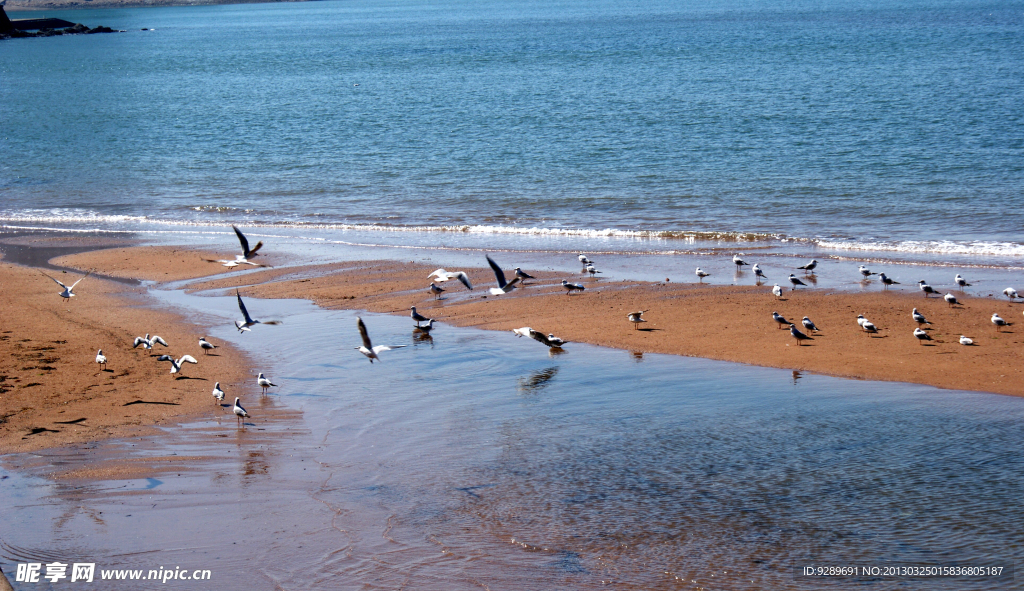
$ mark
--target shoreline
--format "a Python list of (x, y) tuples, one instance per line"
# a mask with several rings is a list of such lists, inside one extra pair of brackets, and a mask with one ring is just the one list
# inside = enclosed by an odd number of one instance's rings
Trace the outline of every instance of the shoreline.
[[(18, 263), (40, 263), (32, 246), (37, 245), (45, 257), (63, 249), (80, 254), (109, 245), (109, 241), (78, 240), (75, 244), (56, 245), (39, 236), (0, 244), (3, 249), (18, 253), (0, 260), (0, 282), (7, 286), (0, 313), (0, 454), (42, 450), (106, 439), (139, 436), (157, 427), (216, 412), (230, 414), (230, 399), (216, 406), (211, 393), (216, 380), (227, 392), (244, 397), (251, 390), (248, 358), (230, 345), (217, 342), (216, 355), (204, 355), (197, 344), (206, 329), (177, 313), (159, 310), (136, 281), (121, 281), (96, 273), (81, 282), (72, 301), (64, 303), (57, 295), (61, 288), (45, 276), (39, 266), (27, 266)], [(177, 357), (190, 353), (200, 364), (187, 366), (177, 377), (169, 373), (169, 364), (154, 359), (163, 352)], [(147, 333), (160, 334), (171, 346), (150, 351), (132, 346), (135, 337)], [(65, 274), (47, 262), (45, 273), (63, 280)], [(109, 361), (103, 370), (94, 360), (100, 348)], [(65, 275), (75, 282), (83, 275), (72, 272)]]
[[(384, 261), (353, 262), (265, 269), (193, 281), (185, 287), (192, 291), (242, 288), (246, 297), (306, 299), (326, 309), (349, 309), (406, 316), (414, 304), (420, 313), (446, 324), (502, 331), (525, 326), (572, 341), (636, 352), (689, 356), (857, 379), (923, 384), (943, 388), (1024, 396), (1020, 319), (1024, 306), (990, 298), (965, 298), (964, 305), (950, 308), (941, 298), (894, 292), (853, 293), (823, 289), (785, 291), (781, 300), (773, 297), (765, 286), (715, 286), (687, 283), (591, 280), (552, 272), (537, 273), (537, 280), (502, 297), (486, 295), (494, 279), (489, 269), (464, 267), (477, 286), (470, 292), (455, 281), (447, 281), (445, 299), (435, 301), (426, 289), (433, 265)], [(774, 310), (796, 323), (808, 315), (822, 330), (802, 347), (771, 319)], [(924, 327), (933, 340), (922, 344), (912, 334), (917, 325), (909, 315), (915, 307), (933, 323)], [(76, 267), (85, 262), (102, 266), (101, 254), (65, 256), (60, 263)], [(558, 283), (562, 277), (588, 285), (585, 293), (568, 297)], [(865, 333), (856, 325), (856, 315), (863, 314), (881, 330), (876, 336)], [(646, 309), (644, 330), (635, 330), (625, 315), (639, 309)], [(1000, 332), (988, 320), (994, 311), (1014, 324)], [(161, 247), (148, 247), (147, 257), (162, 258)], [(974, 347), (958, 344), (961, 333), (974, 339)], [(140, 258), (138, 274), (151, 262)], [(121, 268), (120, 273), (134, 273), (133, 269)]]

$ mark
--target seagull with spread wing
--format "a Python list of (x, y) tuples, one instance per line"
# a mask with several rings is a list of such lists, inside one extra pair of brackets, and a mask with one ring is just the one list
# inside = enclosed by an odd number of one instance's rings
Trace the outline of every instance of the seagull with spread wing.
[(241, 264), (247, 264), (259, 267), (265, 266), (258, 263), (252, 262), (251, 259), (259, 255), (257, 251), (264, 245), (261, 240), (250, 250), (248, 240), (244, 235), (236, 226), (232, 225), (232, 228), (236, 234), (240, 242), (243, 252), (232, 260), (225, 260), (203, 259), (208, 262), (218, 262), (229, 268), (234, 268)]
[(251, 330), (250, 327), (256, 324), (260, 324), (275, 325), (280, 324), (280, 321), (262, 321), (252, 319), (247, 310), (237, 289), (236, 290), (236, 297), (239, 308), (243, 315), (244, 319), (242, 320), (236, 320), (234, 323), (240, 333)]
[(489, 257), (485, 255), (488, 262), (495, 275), (496, 280), (498, 287), (489, 289), (489, 293), (496, 296), (508, 293), (514, 289), (517, 283), (521, 281), (520, 277), (515, 277), (510, 281), (506, 282), (504, 273), (498, 264)]
[(362, 346), (355, 348), (367, 357), (372, 364), (373, 360), (381, 361), (378, 355), (381, 352), (404, 347), (407, 345), (401, 345), (387, 346), (383, 345), (373, 346), (365, 325), (361, 317), (357, 317), (357, 324), (362, 340)]
[(182, 368), (182, 364), (188, 362), (186, 363), (198, 364), (197, 360), (193, 357), (187, 354), (176, 360), (169, 355), (162, 355), (157, 358), (157, 361), (169, 361), (171, 364), (170, 374), (175, 374), (180, 372)]
[(442, 268), (439, 268), (427, 276), (433, 281), (441, 282), (445, 282), (451, 279), (458, 279), (468, 290), (473, 290), (473, 287), (466, 273), (461, 271), (449, 272)]
[(60, 281), (44, 273), (42, 274), (62, 287), (63, 291), (58, 294), (66, 301), (71, 301), (69, 300), (77, 294), (72, 293), (75, 286), (91, 274), (91, 269), (86, 275), (77, 280), (69, 287)]

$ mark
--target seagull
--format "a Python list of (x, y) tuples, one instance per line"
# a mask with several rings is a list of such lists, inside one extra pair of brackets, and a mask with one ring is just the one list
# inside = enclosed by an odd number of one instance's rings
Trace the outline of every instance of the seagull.
[(877, 333), (878, 331), (874, 324), (869, 321), (865, 319), (861, 324), (862, 329), (866, 332), (871, 333)]
[(519, 337), (527, 336), (535, 340), (552, 348), (559, 348), (567, 342), (557, 337), (552, 334), (546, 335), (529, 327), (522, 327), (517, 329), (513, 329), (513, 332)]
[(432, 330), (435, 320), (433, 319), (428, 319), (425, 325), (418, 325), (414, 327), (414, 330), (419, 331), (424, 333), (428, 333)]
[(513, 270), (515, 271), (515, 276), (521, 280), (521, 285), (525, 285), (525, 279), (535, 279), (535, 277), (528, 274), (522, 271), (520, 267), (517, 267)]
[(805, 274), (813, 272), (813, 271), (819, 263), (814, 259), (813, 259), (808, 263), (797, 268), (805, 271)]
[(66, 301), (70, 301), (70, 299), (76, 295), (73, 290), (77, 284), (90, 275), (92, 271), (91, 270), (69, 287), (60, 281), (44, 273), (43, 275), (60, 285), (64, 290), (58, 294)]
[(199, 345), (204, 351), (208, 355), (210, 350), (218, 348), (217, 346), (212, 344), (207, 341), (205, 335), (199, 339)]
[(969, 346), (973, 345), (973, 340), (963, 335), (960, 335), (959, 339), (959, 343), (964, 346)]
[(141, 343), (145, 349), (152, 349), (153, 345), (160, 344), (166, 347), (169, 346), (166, 340), (159, 336), (153, 335), (155, 336), (150, 337), (149, 333), (146, 333), (145, 337), (136, 337), (133, 344), (133, 349), (138, 347)]
[(466, 273), (461, 271), (453, 272), (449, 272), (442, 268), (440, 268), (428, 275), (428, 278), (432, 279), (432, 281), (445, 282), (451, 279), (458, 279), (467, 289), (472, 290), (473, 288)]
[(547, 336), (547, 340), (545, 344), (547, 344), (552, 348), (560, 348), (568, 342), (561, 339), (552, 334), (550, 332)]
[(750, 265), (741, 259), (742, 253), (738, 254), (734, 255), (733, 260), (734, 264), (738, 267), (740, 267), (746, 265)]
[(1003, 290), (1003, 294), (1012, 300), (1019, 297), (1017, 292), (1013, 287), (1009, 287)]
[(913, 308), (912, 313), (912, 318), (920, 325), (927, 324), (931, 324), (922, 314), (918, 312), (917, 308)]
[(859, 267), (859, 271), (861, 275), (865, 278), (867, 278), (871, 276), (872, 275), (876, 275), (877, 273), (872, 272), (865, 267), (864, 265), (860, 265)]
[(198, 363), (196, 359), (189, 355), (184, 355), (176, 361), (169, 355), (162, 355), (157, 358), (157, 361), (169, 361), (171, 364), (171, 374), (175, 374), (180, 372), (182, 368), (182, 364), (187, 362), (188, 363), (196, 364)]
[(803, 340), (814, 340), (813, 338), (804, 333), (797, 329), (794, 324), (789, 324), (790, 334), (798, 341), (798, 346), (801, 345)]
[(772, 314), (773, 320), (779, 324), (778, 328), (781, 329), (788, 325), (792, 324), (786, 319), (777, 312), (773, 312)]
[(241, 422), (242, 418), (246, 418), (250, 417), (246, 410), (240, 405), (239, 400), (240, 400), (237, 396), (234, 401), (233, 411), (239, 421), (239, 426), (243, 425)]
[(944, 294), (944, 299), (950, 307), (960, 304), (955, 296), (951, 293)]
[(931, 286), (927, 284), (925, 280), (918, 281), (920, 290), (924, 293), (926, 298), (933, 293), (937, 293)]
[(763, 273), (762, 269), (760, 268), (758, 263), (755, 263), (752, 268), (756, 278), (756, 280), (759, 284), (762, 278), (767, 280), (767, 278)]
[(373, 346), (364, 323), (361, 317), (357, 317), (357, 325), (362, 339), (363, 345), (355, 348), (367, 357), (372, 364), (374, 359), (381, 361), (378, 355), (381, 352), (404, 347), (407, 345), (386, 346), (384, 345)]
[(795, 290), (797, 286), (807, 286), (801, 280), (791, 273), (789, 277), (789, 281), (791, 282), (792, 286), (792, 290)]
[(232, 260), (223, 260), (203, 259), (208, 262), (217, 262), (222, 263), (224, 267), (233, 268), (241, 264), (247, 264), (258, 267), (264, 266), (249, 260), (259, 255), (257, 251), (264, 245), (260, 240), (254, 248), (250, 249), (247, 239), (237, 227), (232, 224), (232, 228), (236, 234), (240, 242), (242, 249), (242, 254), (238, 255)]
[(98, 350), (98, 351), (95, 359), (96, 363), (101, 365), (104, 370), (106, 369), (107, 358), (103, 354), (102, 349)]
[(813, 322), (806, 315), (802, 320), (802, 324), (806, 329), (814, 332), (818, 332), (819, 330)]
[(588, 273), (593, 277), (595, 274), (602, 273), (601, 271), (596, 270), (596, 269), (593, 264), (587, 264), (584, 270)]
[(698, 277), (700, 282), (702, 283), (703, 278), (709, 276), (711, 274), (704, 271), (699, 267), (698, 267), (695, 272)]
[(772, 293), (778, 298), (782, 298), (782, 288), (777, 284), (775, 284), (772, 289)]
[(417, 323), (417, 326), (419, 326), (421, 322), (425, 322), (430, 320), (430, 319), (418, 313), (415, 306), (410, 307), (411, 311), (410, 317)]
[(931, 341), (932, 339), (930, 335), (925, 331), (918, 327), (914, 329), (913, 335), (918, 339), (921, 344), (924, 344), (924, 341)]
[(954, 280), (962, 292), (964, 286), (971, 286), (972, 284), (966, 282), (966, 281), (960, 274), (956, 274), (956, 275)]
[(580, 284), (570, 283), (563, 279), (561, 283), (563, 287), (567, 290), (567, 295), (570, 295), (573, 291), (577, 291), (581, 292), (585, 290), (585, 286)]
[(220, 383), (216, 381), (212, 394), (213, 396), (218, 403), (224, 400), (225, 393), (220, 387)]
[(857, 318), (857, 324), (861, 327), (863, 328), (864, 323), (869, 321), (862, 315), (858, 315)]
[(592, 263), (592, 261), (586, 257), (587, 256), (583, 254), (579, 254), (578, 259), (583, 266), (587, 265)]
[(488, 262), (495, 275), (498, 287), (489, 289), (489, 293), (496, 296), (505, 294), (515, 289), (515, 284), (520, 281), (520, 277), (516, 277), (511, 280), (512, 281), (506, 282), (504, 274), (500, 267), (497, 263), (493, 261), (490, 257), (485, 255)]
[(630, 322), (634, 323), (634, 328), (638, 330), (640, 323), (644, 323), (648, 322), (641, 317), (647, 310), (640, 310), (642, 311), (633, 312), (628, 314), (627, 317)]
[(278, 385), (274, 384), (268, 379), (265, 376), (261, 371), (258, 375), (257, 380), (258, 385), (263, 389), (263, 394), (267, 394), (266, 393), (269, 387), (278, 387)]
[(894, 284), (898, 284), (900, 283), (886, 276), (885, 273), (879, 273), (879, 277), (885, 289), (889, 286)]
[(435, 299), (440, 299), (441, 294), (447, 290), (439, 286), (432, 282), (431, 282), (428, 289), (435, 297)]
[(250, 327), (259, 324), (276, 325), (281, 323), (278, 321), (267, 321), (265, 322), (252, 319), (247, 310), (244, 304), (237, 288), (236, 289), (236, 296), (239, 308), (243, 315), (244, 319), (242, 320), (236, 320), (234, 324), (240, 333), (251, 330)]
[(998, 332), (1001, 327), (1013, 325), (1001, 318), (997, 313), (994, 313), (991, 318), (991, 321), (995, 326)]

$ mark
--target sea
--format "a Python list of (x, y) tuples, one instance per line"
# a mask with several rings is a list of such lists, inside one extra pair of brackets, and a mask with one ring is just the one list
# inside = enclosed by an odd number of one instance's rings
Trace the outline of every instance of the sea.
[[(855, 1), (758, 0), (610, 2), (332, 0), (313, 2), (9, 12), (12, 18), (51, 16), (124, 32), (0, 41), (0, 233), (85, 233), (236, 250), (232, 223), (290, 263), (385, 259), (481, 267), (485, 251), (502, 262), (579, 273), (576, 254), (588, 253), (611, 279), (694, 281), (696, 265), (712, 271), (708, 282), (755, 283), (730, 260), (739, 253), (782, 277), (810, 259), (820, 260), (818, 288), (880, 290), (856, 272), (859, 264), (888, 272), (910, 290), (919, 278), (948, 289), (958, 271), (972, 282), (967, 297), (994, 295), (1024, 278), (1024, 9), (1022, 1), (937, 0)], [(81, 557), (124, 568), (213, 568), (218, 589), (584, 589), (994, 589), (1024, 588), (1011, 574), (1024, 543), (1021, 505), (1024, 401), (992, 395), (872, 382), (576, 345), (559, 355), (503, 334), (441, 326), (431, 339), (416, 338), (405, 319), (362, 314), (379, 338), (406, 345), (377, 366), (350, 349), (355, 315), (288, 301), (249, 305), (285, 321), (239, 336), (230, 326), (235, 301), (222, 293), (186, 294), (173, 285), (152, 291), (167, 306), (224, 324), (208, 334), (248, 351), (283, 387), (263, 398), (253, 386), (242, 396), (255, 421), (240, 431), (230, 411), (174, 428), (144, 447), (120, 440), (77, 451), (5, 459), (0, 565)], [(101, 446), (106, 454), (216, 456), (181, 475), (70, 486), (43, 478), (25, 466), (85, 466)], [(870, 575), (843, 579), (802, 576), (804, 566), (909, 567), (939, 565), (1002, 565), (1002, 578)], [(260, 417), (283, 408), (294, 414), (277, 425)]]

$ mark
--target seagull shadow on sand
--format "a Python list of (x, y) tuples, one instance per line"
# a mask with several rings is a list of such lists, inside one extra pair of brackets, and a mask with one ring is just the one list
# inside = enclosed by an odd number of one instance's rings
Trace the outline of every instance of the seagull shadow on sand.
[(208, 379), (206, 378), (197, 377), (183, 376), (179, 376), (174, 379), (177, 380), (193, 380), (208, 381)]
[(642, 332), (648, 332), (661, 331), (665, 329), (655, 328), (638, 328), (637, 331)]

